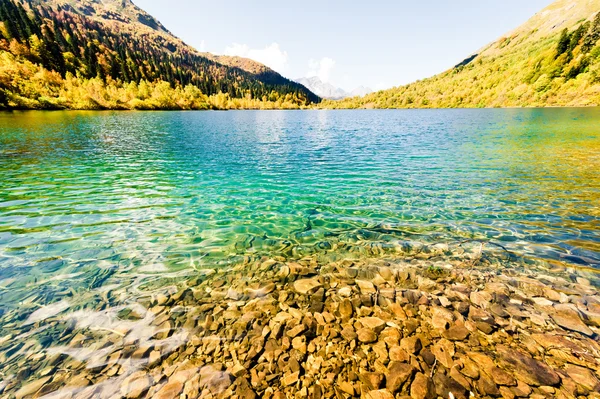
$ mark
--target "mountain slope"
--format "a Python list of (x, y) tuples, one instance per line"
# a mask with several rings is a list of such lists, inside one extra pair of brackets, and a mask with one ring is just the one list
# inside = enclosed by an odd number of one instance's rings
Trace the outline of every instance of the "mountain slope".
[[(237, 57), (221, 57), (198, 52), (173, 35), (159, 22), (128, 0), (1, 0), (0, 8), (0, 107), (29, 108), (135, 108), (144, 103), (151, 94), (127, 93), (133, 89), (125, 84), (131, 83), (148, 85), (153, 91), (159, 90), (159, 99), (147, 105), (151, 108), (188, 108), (191, 100), (207, 100), (203, 96), (221, 96), (215, 101), (226, 102), (236, 98), (246, 101), (305, 105), (321, 100), (303, 86), (287, 79), (262, 64)], [(69, 89), (69, 83), (78, 85), (89, 91), (90, 81), (97, 81), (120, 92), (117, 99), (109, 89), (103, 96), (93, 95), (72, 100), (69, 96), (81, 97), (81, 93)], [(184, 106), (168, 99), (172, 96), (185, 97)], [(40, 65), (44, 71), (37, 71)], [(162, 85), (165, 81), (170, 87)], [(37, 76), (43, 72), (44, 77)]]
[(600, 0), (558, 0), (532, 17), (529, 21), (496, 41), (486, 46), (451, 69), (433, 77), (407, 85), (371, 94), (359, 99), (349, 99), (336, 102), (326, 101), (320, 106), (332, 108), (414, 108), (540, 106), (583, 106), (600, 105)]

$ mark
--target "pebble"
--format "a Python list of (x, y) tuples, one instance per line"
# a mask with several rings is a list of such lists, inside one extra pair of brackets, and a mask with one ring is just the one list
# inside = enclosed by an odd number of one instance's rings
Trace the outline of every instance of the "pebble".
[(357, 336), (360, 342), (365, 343), (372, 343), (377, 341), (378, 337), (376, 332), (369, 328), (362, 328), (357, 331)]
[[(522, 398), (549, 397), (565, 398), (592, 396), (599, 391), (600, 349), (600, 298), (597, 287), (600, 280), (587, 272), (585, 281), (574, 278), (576, 271), (558, 268), (540, 272), (541, 264), (513, 270), (487, 263), (491, 257), (482, 257), (477, 266), (448, 258), (448, 262), (427, 261), (427, 250), (409, 261), (399, 258), (383, 258), (370, 261), (342, 260), (321, 265), (316, 257), (306, 256), (293, 263), (283, 258), (253, 261), (193, 278), (187, 285), (147, 295), (134, 306), (119, 309), (113, 321), (108, 303), (98, 304), (97, 310), (87, 312), (102, 324), (84, 329), (75, 322), (66, 327), (66, 320), (47, 319), (32, 340), (14, 312), (3, 313), (3, 337), (0, 341), (0, 373), (18, 377), (0, 382), (0, 395), (18, 399), (47, 395), (66, 387), (76, 387), (81, 397), (169, 398), (190, 397), (254, 399), (260, 397), (275, 399), (296, 398), (324, 399), (356, 397), (418, 399), (484, 397)], [(78, 356), (47, 355), (54, 346), (65, 348)], [(49, 348), (41, 348), (39, 342), (49, 342)], [(91, 360), (79, 355), (93, 353)], [(54, 341), (44, 341), (49, 332)], [(430, 272), (440, 265), (441, 273)]]
[(385, 321), (381, 320), (380, 318), (374, 317), (364, 317), (359, 319), (359, 321), (364, 327), (374, 331), (375, 333), (379, 334), (384, 328), (386, 324)]
[(367, 393), (366, 397), (368, 398), (366, 399), (394, 399), (394, 397), (389, 391), (385, 390), (375, 390)]
[(323, 286), (321, 284), (316, 278), (312, 278), (310, 279), (303, 279), (295, 281), (293, 285), (295, 290), (301, 294), (307, 294)]
[(443, 336), (447, 339), (451, 341), (463, 341), (468, 337), (470, 333), (468, 329), (462, 325), (458, 326), (453, 326), (451, 327), (443, 333)]
[(587, 326), (583, 322), (577, 311), (570, 309), (562, 309), (551, 315), (552, 319), (556, 322), (556, 324), (568, 330), (578, 332), (590, 337), (594, 335), (594, 332)]
[(414, 337), (403, 338), (400, 345), (402, 349), (406, 350), (409, 354), (416, 354), (421, 350), (422, 346), (422, 345), (421, 341), (419, 337), (414, 336)]
[(409, 364), (395, 361), (390, 364), (388, 368), (389, 372), (386, 376), (386, 387), (390, 392), (395, 393), (399, 391), (403, 384), (411, 378), (415, 370), (413, 366)]
[(373, 283), (369, 281), (361, 280), (357, 280), (355, 281), (359, 288), (362, 294), (375, 294), (377, 291)]
[(431, 399), (435, 396), (433, 382), (430, 378), (426, 376), (422, 373), (417, 373), (411, 385), (410, 390), (410, 396), (414, 399)]
[(32, 381), (28, 383), (19, 389), (15, 394), (16, 399), (21, 399), (34, 394), (38, 392), (52, 377), (48, 376), (37, 380)]
[(293, 372), (295, 373), (290, 373), (284, 376), (281, 381), (283, 386), (289, 386), (295, 384), (299, 379), (299, 372)]

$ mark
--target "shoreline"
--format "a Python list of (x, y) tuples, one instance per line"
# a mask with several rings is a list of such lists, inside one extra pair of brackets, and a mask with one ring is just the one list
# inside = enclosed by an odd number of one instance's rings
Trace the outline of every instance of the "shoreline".
[[(106, 305), (98, 304), (96, 310), (82, 309), (65, 317), (55, 316), (23, 326), (20, 337), (28, 337), (32, 330), (60, 333), (56, 346), (33, 351), (24, 357), (18, 348), (0, 362), (5, 364), (0, 393), (12, 397), (82, 398), (101, 397), (154, 398), (186, 397), (221, 398), (415, 398), (521, 397), (600, 398), (600, 276), (593, 272), (546, 263), (519, 261), (474, 246), (459, 255), (445, 256), (443, 246), (426, 256), (390, 256), (319, 263), (313, 256), (290, 262), (282, 258), (251, 260), (228, 269), (202, 270), (180, 287), (171, 287), (115, 307), (111, 296), (118, 298), (118, 291), (106, 293)], [(5, 378), (10, 374), (17, 375), (27, 368), (30, 372), (18, 378)], [(3, 354), (11, 339), (0, 339)]]
[(317, 106), (313, 106), (294, 108), (225, 108), (221, 109), (217, 108), (213, 109), (136, 109), (118, 108), (82, 109), (60, 108), (48, 108), (44, 109), (30, 108), (14, 108), (10, 109), (4, 108), (0, 108), (0, 113), (25, 112), (33, 111), (54, 112), (154, 112), (212, 112), (239, 111), (379, 111), (426, 110), (434, 111), (451, 110), (520, 110), (543, 109), (589, 109), (600, 108), (600, 105), (580, 105), (564, 106), (548, 105), (546, 106), (525, 106), (487, 107), (457, 107), (435, 108), (420, 107), (390, 108), (369, 108), (365, 107), (357, 108), (322, 108)]

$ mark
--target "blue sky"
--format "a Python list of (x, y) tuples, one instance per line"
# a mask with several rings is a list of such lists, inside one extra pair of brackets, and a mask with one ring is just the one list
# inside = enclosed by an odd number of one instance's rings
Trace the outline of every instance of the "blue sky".
[(539, 10), (552, 3), (552, 0), (420, 0), (321, 1), (307, 0), (300, 2), (263, 0), (259, 1), (237, 0), (220, 1), (192, 0), (132, 0), (139, 6), (157, 18), (170, 30), (186, 42), (200, 50), (214, 53), (246, 56), (266, 64), (289, 78), (316, 75), (348, 91), (362, 84), (376, 90), (404, 84), (433, 75), (451, 67), (480, 48), (518, 26)]

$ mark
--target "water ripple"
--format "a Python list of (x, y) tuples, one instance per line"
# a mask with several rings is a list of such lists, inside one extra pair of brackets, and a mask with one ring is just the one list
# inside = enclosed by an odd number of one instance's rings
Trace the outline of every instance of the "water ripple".
[[(384, 244), (406, 240), (433, 242), (467, 239), (494, 240), (522, 255), (600, 269), (600, 110), (592, 109), (515, 110), (242, 112), (162, 113), (33, 112), (0, 114), (0, 311), (28, 299), (44, 306), (60, 303), (62, 292), (116, 283), (137, 290), (142, 283), (152, 283), (152, 276), (227, 265), (248, 254), (294, 257), (328, 251), (336, 245), (367, 242)], [(78, 276), (64, 280), (54, 278), (66, 275)], [(43, 287), (32, 294), (32, 287)]]

